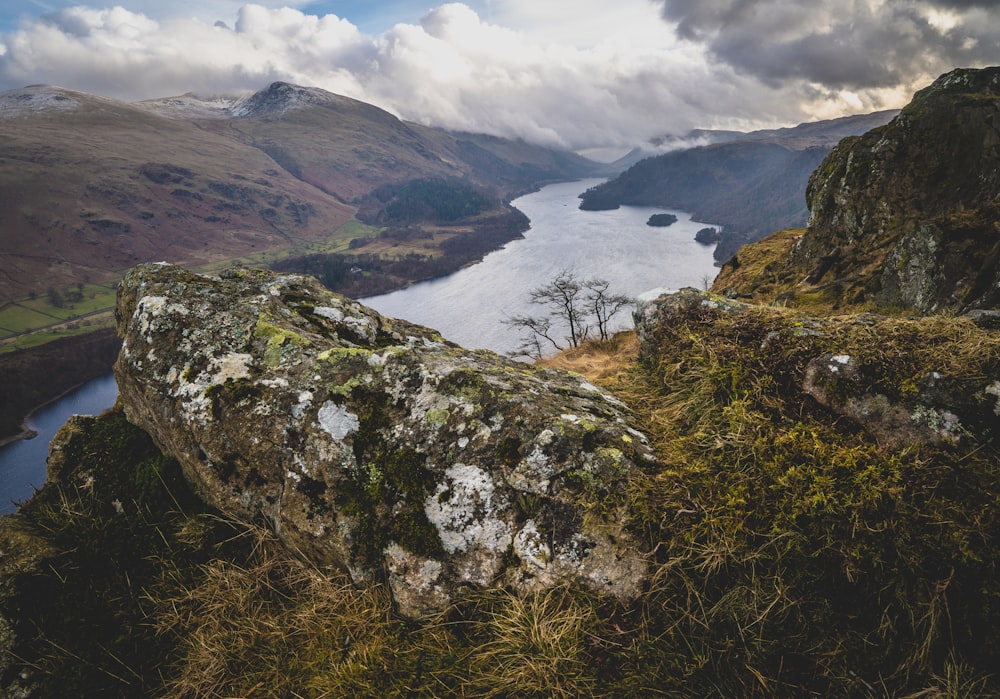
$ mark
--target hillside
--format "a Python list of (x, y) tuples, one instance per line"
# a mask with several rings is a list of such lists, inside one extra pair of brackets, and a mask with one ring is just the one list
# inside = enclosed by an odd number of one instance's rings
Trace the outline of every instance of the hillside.
[(319, 241), (346, 223), (354, 214), (350, 206), (297, 179), (260, 150), (230, 138), (219, 138), (186, 121), (165, 118), (131, 105), (57, 88), (37, 86), (0, 94), (0, 198), (6, 203), (0, 216), (0, 299), (8, 301), (33, 293), (44, 294), (49, 285), (61, 290), (86, 282), (109, 279), (140, 260), (167, 259), (199, 264), (285, 247), (300, 241)]
[(700, 131), (691, 133), (684, 141), (709, 141), (707, 145), (672, 152), (642, 160), (614, 179), (593, 188), (582, 195), (581, 208), (589, 210), (611, 209), (621, 205), (640, 205), (678, 208), (692, 213), (696, 219), (722, 227), (722, 239), (715, 252), (716, 260), (725, 261), (745, 242), (758, 239), (775, 230), (804, 224), (808, 213), (805, 203), (805, 189), (810, 175), (839, 140), (848, 135), (863, 133), (875, 125), (887, 122), (897, 112), (891, 111), (805, 124), (796, 127), (747, 133)]
[(1000, 303), (1000, 137), (996, 126), (1000, 115), (1000, 68), (955, 70), (919, 92), (893, 121), (862, 136), (846, 139), (826, 158), (809, 180), (808, 201), (812, 213), (805, 231), (783, 233), (742, 250), (734, 264), (725, 265), (714, 288), (754, 299), (781, 298), (785, 303), (845, 309), (873, 305), (920, 313), (955, 312), (997, 308)]
[(505, 197), (543, 182), (592, 174), (597, 165), (579, 157), (513, 142), (445, 132), (404, 122), (376, 107), (317, 89), (277, 83), (243, 99), (188, 96), (131, 104), (43, 85), (0, 93), (0, 200), (9, 203), (0, 214), (0, 299), (8, 301), (92, 281), (112, 279), (137, 262), (165, 259), (195, 266), (236, 258), (310, 247), (344, 250), (358, 229), (344, 226), (353, 218), (358, 199), (382, 186), (417, 178), (444, 177), (465, 179), (500, 203)]

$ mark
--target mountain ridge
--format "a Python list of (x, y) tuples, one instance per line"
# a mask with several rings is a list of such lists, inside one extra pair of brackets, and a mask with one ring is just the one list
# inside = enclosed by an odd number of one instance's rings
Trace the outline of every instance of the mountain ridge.
[[(108, 279), (141, 260), (169, 259), (191, 265), (320, 244), (350, 221), (361, 198), (380, 186), (423, 177), (459, 177), (501, 199), (544, 182), (590, 175), (601, 166), (569, 153), (560, 156), (544, 148), (494, 138), (487, 149), (483, 138), (457, 138), (444, 131), (405, 122), (375, 106), (318, 89), (275, 83), (255, 93), (240, 97), (190, 95), (137, 103), (127, 103), (53, 86), (33, 86), (0, 93), (0, 200), (13, 203), (0, 213), (0, 299), (11, 300), (45, 291), (39, 280), (62, 289), (92, 280)], [(344, 248), (357, 234), (349, 233), (334, 244)]]

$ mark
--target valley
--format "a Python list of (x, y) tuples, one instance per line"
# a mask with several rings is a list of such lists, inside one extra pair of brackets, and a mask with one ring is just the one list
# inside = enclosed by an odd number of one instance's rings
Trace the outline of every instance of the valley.
[[(522, 239), (447, 279), (409, 286), (400, 309), (376, 310), (396, 293), (353, 302), (310, 277), (240, 264), (207, 276), (173, 264), (138, 264), (126, 271), (115, 301), (115, 327), (74, 338), (124, 338), (115, 366), (117, 406), (99, 417), (71, 417), (51, 441), (45, 486), (16, 512), (0, 519), (0, 692), (20, 696), (474, 696), (717, 697), (830, 696), (967, 697), (1000, 695), (998, 412), (1000, 408), (999, 68), (953, 70), (928, 85), (889, 123), (839, 141), (802, 183), (802, 161), (819, 154), (759, 140), (742, 144), (736, 161), (709, 144), (709, 163), (686, 181), (676, 159), (645, 166), (675, 170), (675, 185), (722, 186), (717, 199), (774, 214), (803, 186), (809, 221), (740, 247), (711, 284), (710, 230), (732, 222), (656, 207), (621, 206), (597, 180), (547, 186), (519, 200), (535, 226), (545, 219), (527, 205), (558, 191), (548, 208), (560, 245), (548, 249), (525, 230)], [(340, 201), (346, 220), (311, 238), (315, 215), (303, 206), (270, 205), (264, 184), (233, 190), (194, 170), (148, 169), (133, 181), (182, 190), (203, 223), (226, 200), (277, 247), (243, 249), (240, 256), (298, 252), (269, 265), (315, 266), (319, 274), (391, 285), (418, 276), (481, 226), (518, 236), (516, 218), (493, 218), (510, 205), (516, 179), (488, 148), (514, 155), (519, 146), (401, 126), (387, 118), (380, 136), (404, 151), (371, 150), (383, 166), (397, 156), (402, 177), (376, 183), (362, 167), (341, 189), (304, 144), (265, 155), (315, 195)], [(571, 274), (558, 274), (564, 295), (535, 294), (533, 271), (551, 279), (553, 262), (636, 282), (648, 262), (655, 279), (674, 267), (687, 276), (638, 300), (632, 331), (579, 344), (570, 320), (571, 349), (533, 365), (478, 348), (482, 307), (504, 308), (506, 291), (528, 304), (567, 301), (547, 318), (601, 317), (593, 295), (581, 310)], [(213, 134), (227, 118), (260, 121), (233, 125), (243, 146), (315, 109), (342, 115), (371, 112), (327, 93), (278, 85), (218, 113), (183, 102)], [(8, 323), (77, 321), (65, 313), (97, 311), (104, 292), (93, 278), (15, 297)], [(37, 371), (58, 372), (42, 353), (98, 360), (98, 348), (50, 344), (0, 356), (35, 359)], [(476, 300), (465, 281), (440, 296), (420, 296), (468, 273), (487, 271), (500, 259), (498, 283)], [(414, 323), (417, 311), (440, 312), (469, 336), (454, 344), (448, 331)], [(107, 209), (87, 218), (84, 233), (130, 234)], [(636, 241), (616, 260), (615, 216), (634, 218)], [(643, 162), (624, 178), (666, 201), (672, 192), (641, 180)], [(607, 201), (580, 209), (574, 188), (588, 185)], [(549, 180), (521, 160), (520, 174), (537, 185)], [(653, 213), (677, 216), (668, 228), (645, 225)], [(676, 235), (685, 245), (650, 253)]]
[[(56, 87), (35, 86), (0, 93), (0, 252), (0, 342), (23, 348), (53, 336), (55, 319), (71, 322), (111, 301), (104, 291), (136, 262), (166, 260), (206, 271), (237, 264), (267, 265), (290, 256), (351, 252), (390, 260), (413, 254), (435, 259), (451, 240), (476, 234), (479, 224), (496, 229), (500, 220), (508, 240), (524, 228), (504, 200), (543, 183), (595, 174), (602, 166), (574, 155), (490, 137), (453, 133), (404, 122), (373, 106), (313, 88), (276, 83), (247, 98), (207, 103), (191, 96), (130, 104)], [(383, 186), (420, 179), (464, 181), (490, 202), (488, 213), (444, 221), (430, 215), (406, 222), (409, 229), (432, 227), (431, 235), (405, 236), (391, 223), (369, 226), (356, 216), (366, 197)], [(44, 299), (72, 298), (77, 290), (85, 297), (62, 306)], [(11, 340), (31, 330), (44, 330), (43, 338)], [(401, 286), (413, 280), (403, 276), (391, 282)], [(81, 329), (61, 327), (62, 336)]]

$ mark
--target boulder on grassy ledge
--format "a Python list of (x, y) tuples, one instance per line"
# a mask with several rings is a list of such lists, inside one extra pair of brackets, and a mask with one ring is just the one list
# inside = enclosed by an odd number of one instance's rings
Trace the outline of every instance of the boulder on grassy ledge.
[(464, 588), (503, 584), (527, 592), (559, 584), (578, 584), (624, 600), (637, 595), (646, 577), (646, 559), (625, 524), (625, 483), (631, 471), (651, 458), (644, 435), (629, 426), (627, 410), (614, 398), (570, 373), (536, 369), (484, 351), (467, 351), (447, 342), (432, 330), (382, 316), (367, 307), (327, 291), (310, 277), (236, 268), (216, 279), (163, 264), (138, 266), (120, 284), (116, 318), (124, 344), (116, 366), (121, 404), (130, 421), (148, 431), (164, 451), (179, 460), (187, 478), (210, 504), (241, 518), (267, 517), (282, 540), (318, 565), (344, 567), (356, 582), (387, 581), (403, 614), (413, 617), (445, 607)]

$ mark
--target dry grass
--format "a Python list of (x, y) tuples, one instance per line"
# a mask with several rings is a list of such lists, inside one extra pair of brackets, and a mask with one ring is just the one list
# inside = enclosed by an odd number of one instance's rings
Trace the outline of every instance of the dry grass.
[[(115, 672), (119, 689), (143, 676), (145, 695), (177, 697), (733, 697), (829, 696), (953, 698), (998, 695), (1000, 596), (995, 568), (1000, 556), (1000, 494), (995, 444), (887, 449), (793, 390), (805, 362), (823, 352), (847, 353), (881, 370), (871, 382), (904, 401), (931, 368), (950, 382), (999, 374), (1000, 339), (960, 319), (890, 320), (831, 318), (818, 336), (797, 314), (781, 309), (759, 309), (743, 314), (679, 318), (668, 327), (657, 350), (640, 363), (633, 334), (580, 348), (545, 363), (573, 370), (618, 393), (653, 440), (661, 465), (637, 473), (628, 487), (633, 528), (652, 551), (653, 577), (643, 597), (626, 606), (563, 588), (525, 597), (500, 589), (473, 590), (441, 614), (415, 623), (398, 618), (383, 587), (356, 588), (341, 574), (313, 569), (290, 555), (268, 533), (194, 512), (177, 515), (176, 499), (155, 508), (144, 503), (151, 479), (123, 460), (117, 482), (41, 499), (37, 526), (87, 554), (128, 536), (119, 553), (143, 559), (114, 562), (116, 583), (101, 601), (117, 637), (146, 639), (98, 656), (104, 677)], [(86, 642), (33, 662), (53, 675), (52, 686), (70, 687)], [(85, 555), (52, 569), (79, 587), (76, 598), (93, 605), (90, 583), (110, 565), (80, 577)], [(110, 441), (119, 445), (118, 461), (134, 451), (120, 422), (83, 440), (81, 456)], [(96, 499), (134, 491), (137, 519), (125, 521)]]
[(553, 363), (579, 372), (617, 393), (632, 409), (654, 441), (663, 467), (632, 480), (631, 502), (636, 521), (657, 554), (658, 570), (642, 608), (647, 615), (634, 649), (645, 672), (641, 680), (682, 696), (798, 696), (804, 693), (868, 696), (970, 696), (997, 690), (993, 668), (1000, 650), (991, 629), (1000, 599), (992, 564), (1000, 553), (1000, 498), (995, 444), (974, 442), (965, 447), (882, 448), (855, 425), (838, 420), (804, 397), (796, 386), (809, 359), (827, 353), (849, 354), (866, 368), (870, 389), (900, 401), (914, 400), (927, 373), (936, 371), (943, 386), (976, 385), (1000, 371), (1000, 335), (981, 330), (966, 319), (935, 317), (918, 320), (830, 317), (818, 327), (791, 310), (757, 308), (748, 312), (673, 319), (651, 359), (636, 365), (634, 345), (617, 355), (606, 348), (585, 348)]
[(542, 359), (536, 362), (538, 366), (575, 372), (582, 375), (592, 382), (610, 382), (624, 372), (628, 371), (638, 357), (638, 346), (634, 332), (629, 331), (616, 334), (608, 342), (588, 341), (577, 347), (566, 350), (556, 355)]
[(392, 616), (389, 597), (381, 587), (357, 590), (343, 574), (327, 576), (290, 557), (264, 530), (253, 530), (256, 541), (249, 559), (241, 564), (221, 559), (201, 566), (192, 582), (188, 580), (189, 572), (174, 568), (155, 595), (150, 595), (156, 606), (155, 616), (157, 633), (174, 638), (178, 655), (165, 688), (164, 697), (288, 696), (331, 697), (375, 695), (390, 665), (399, 624)]

